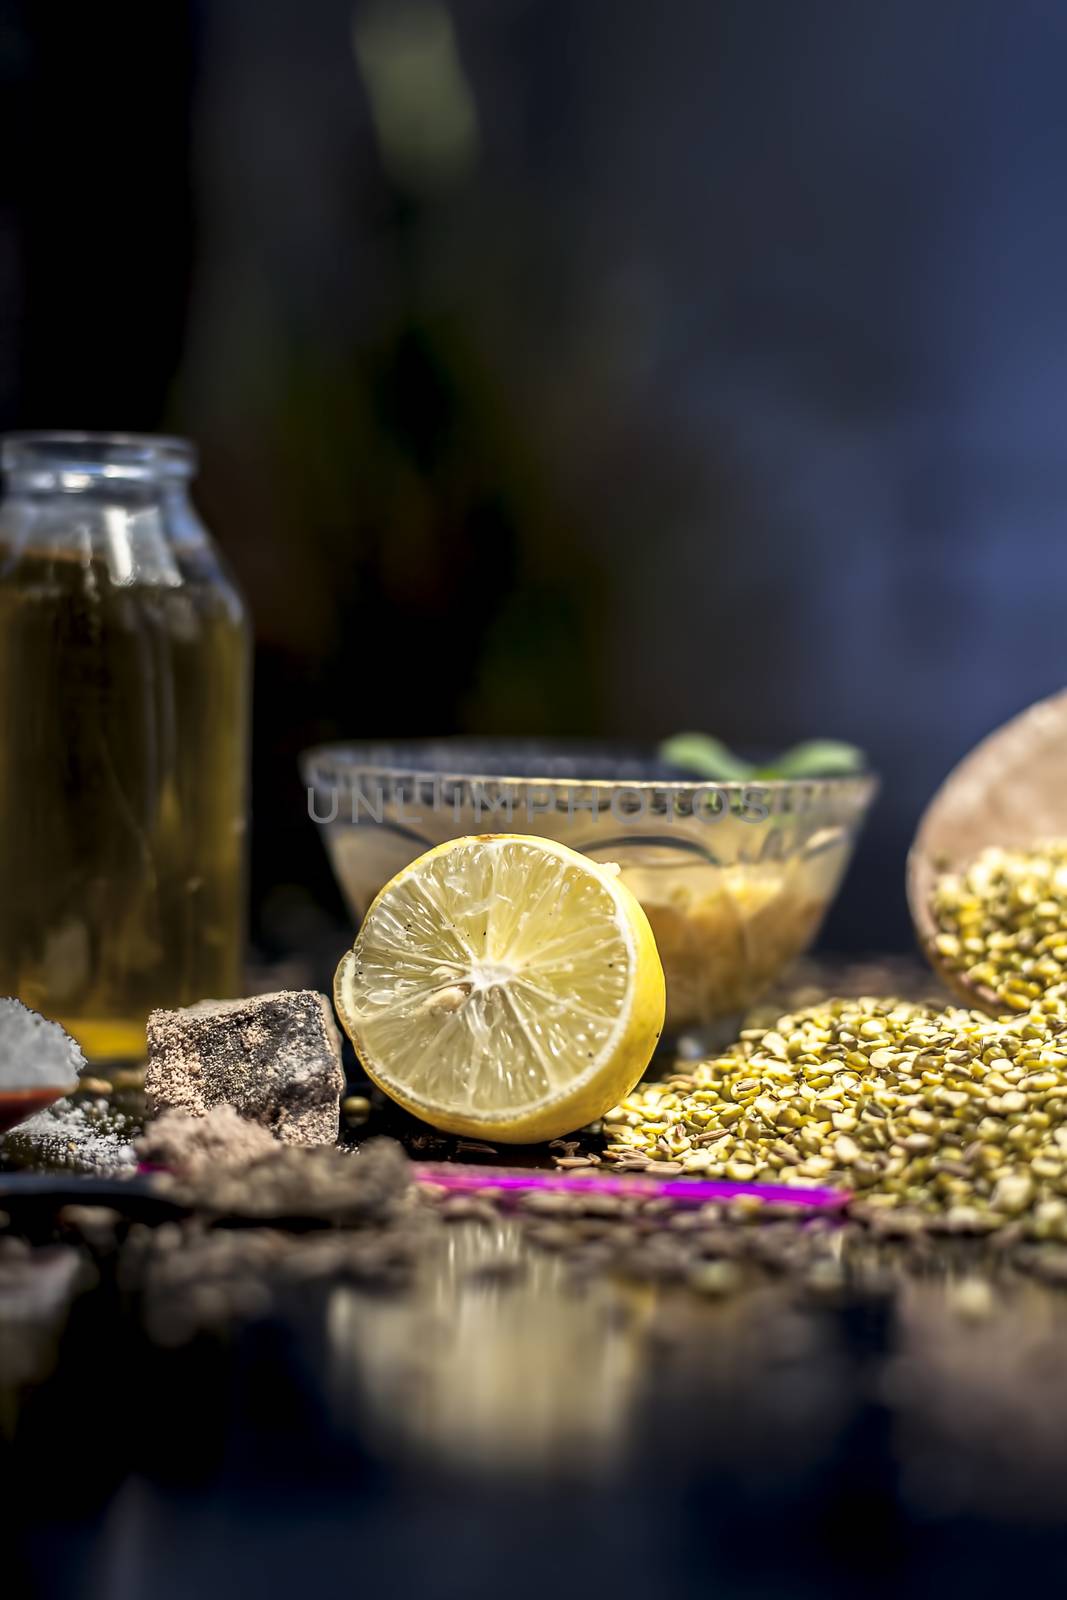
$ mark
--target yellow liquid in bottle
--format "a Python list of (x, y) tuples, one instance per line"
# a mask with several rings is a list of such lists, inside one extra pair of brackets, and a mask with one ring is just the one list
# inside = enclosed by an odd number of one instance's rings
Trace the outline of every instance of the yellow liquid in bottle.
[(0, 540), (0, 994), (11, 994), (70, 1028), (90, 1059), (102, 1064), (141, 1057), (148, 1011), (240, 993), (243, 952), (249, 650), (241, 603), (208, 554), (165, 583), (122, 583), (103, 560), (84, 551), (8, 552)]

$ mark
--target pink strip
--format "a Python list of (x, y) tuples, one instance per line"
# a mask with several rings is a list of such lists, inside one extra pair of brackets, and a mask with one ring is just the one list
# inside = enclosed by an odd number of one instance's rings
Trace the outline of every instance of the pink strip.
[(458, 1191), (477, 1193), (485, 1190), (579, 1192), (647, 1198), (666, 1198), (681, 1204), (700, 1204), (749, 1196), (771, 1203), (820, 1210), (838, 1210), (846, 1206), (852, 1197), (847, 1190), (760, 1183), (738, 1183), (692, 1177), (659, 1178), (642, 1174), (503, 1169), (448, 1163), (415, 1163), (416, 1181)]

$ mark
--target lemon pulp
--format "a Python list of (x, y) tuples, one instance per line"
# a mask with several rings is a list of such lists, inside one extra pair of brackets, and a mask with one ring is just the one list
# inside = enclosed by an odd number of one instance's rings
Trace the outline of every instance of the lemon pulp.
[(417, 859), (390, 881), (369, 908), (353, 948), (338, 967), (334, 990), (338, 1011), (369, 1076), (405, 1107), (443, 1130), (517, 1142), (551, 1138), (595, 1119), (629, 1093), (647, 1066), (663, 1024), (664, 976), (649, 924), (638, 902), (613, 870), (550, 840), (516, 835), (480, 835), (447, 842)]

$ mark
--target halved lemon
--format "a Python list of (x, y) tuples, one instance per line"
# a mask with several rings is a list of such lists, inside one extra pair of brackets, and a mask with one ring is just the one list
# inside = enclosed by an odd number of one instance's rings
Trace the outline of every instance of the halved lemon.
[(548, 839), (489, 833), (446, 842), (413, 861), (385, 886), (368, 909), (353, 947), (337, 967), (334, 1001), (367, 1075), (404, 1108), (441, 1130), (515, 1144), (550, 1139), (592, 1122), (627, 1095), (644, 1072), (663, 1026), (665, 979), (651, 930), (641, 906), (612, 869)]

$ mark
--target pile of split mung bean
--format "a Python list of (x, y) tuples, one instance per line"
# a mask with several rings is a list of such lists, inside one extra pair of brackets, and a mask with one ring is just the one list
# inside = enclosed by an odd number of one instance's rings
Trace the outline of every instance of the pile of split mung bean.
[(959, 1007), (872, 997), (830, 999), (784, 1014), (772, 1028), (748, 1028), (726, 1055), (695, 1064), (660, 1083), (645, 1083), (604, 1118), (605, 1159), (619, 1168), (848, 1188), (867, 1212), (913, 1218), (960, 1232), (986, 1232), (1008, 1226), (1039, 1238), (1067, 1239), (1067, 840), (1049, 840), (1026, 850), (986, 849), (966, 869), (941, 873), (932, 896), (940, 959), (999, 1004), (999, 1018)]
[(727, 1179), (841, 1186), (857, 1192), (867, 1208), (897, 1208), (940, 1219), (959, 1232), (984, 1232), (1025, 1217), (1028, 1233), (1067, 1239), (1067, 1005), (1058, 997), (1040, 999), (1025, 1013), (997, 1020), (974, 1011), (865, 997), (830, 1000), (780, 1018), (776, 1028), (747, 1030), (728, 1055), (698, 1063), (662, 1082), (645, 1083), (603, 1119), (607, 1161), (625, 1169), (699, 1174)]
[(1067, 984), (1067, 840), (1051, 840), (1026, 850), (986, 849), (963, 871), (942, 873), (935, 886), (932, 909), (939, 931), (933, 943), (946, 966), (963, 975), (973, 988), (982, 988), (996, 997), (1002, 1010), (1025, 1012), (1038, 998), (1067, 992), (1060, 987)]

